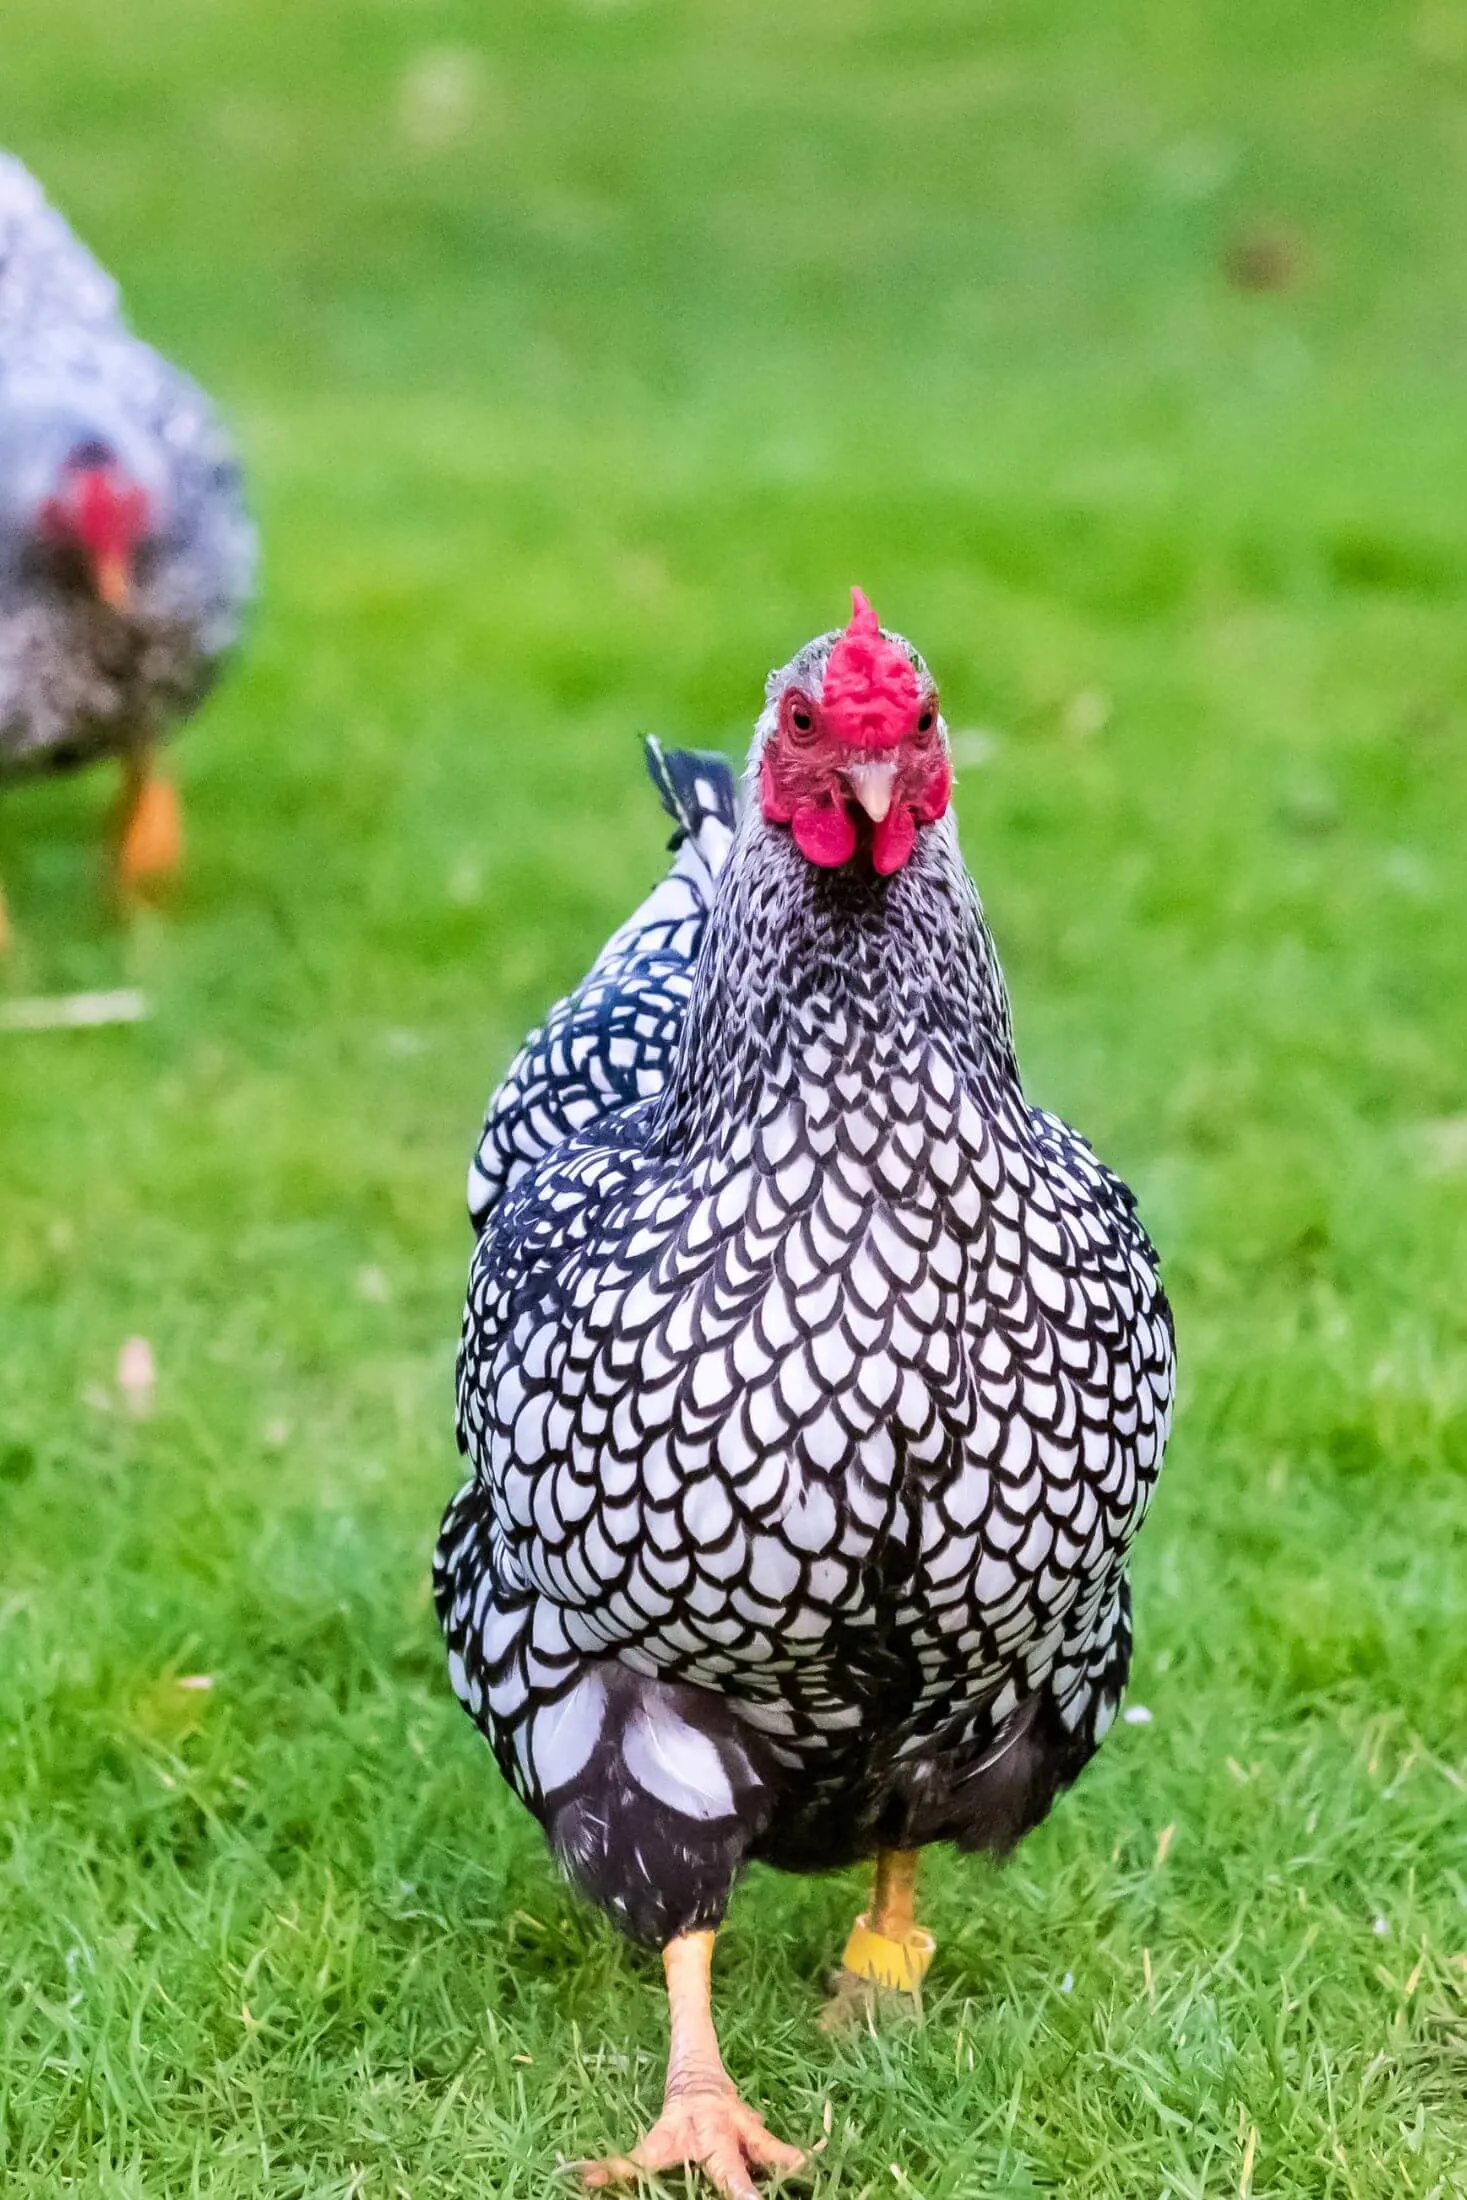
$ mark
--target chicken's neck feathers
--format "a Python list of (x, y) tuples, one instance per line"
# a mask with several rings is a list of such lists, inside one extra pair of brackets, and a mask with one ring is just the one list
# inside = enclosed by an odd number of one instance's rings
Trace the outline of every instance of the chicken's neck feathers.
[(974, 1098), (997, 1107), (1019, 1095), (1006, 988), (976, 892), (963, 864), (951, 815), (926, 831), (910, 863), (891, 879), (878, 879), (865, 864), (827, 872), (809, 864), (787, 833), (766, 824), (751, 805), (724, 870), (700, 954), (679, 1056), (658, 1116), (658, 1140), (675, 1149), (720, 1142), (758, 1121), (802, 1085), (840, 1076), (842, 1090), (874, 1091), (909, 1068), (936, 1042)]

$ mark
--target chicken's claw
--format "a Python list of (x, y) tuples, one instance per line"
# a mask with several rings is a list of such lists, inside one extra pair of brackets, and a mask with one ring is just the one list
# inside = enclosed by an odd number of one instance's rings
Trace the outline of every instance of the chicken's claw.
[(734, 2200), (761, 2200), (752, 2175), (757, 2170), (783, 2173), (801, 2168), (805, 2154), (771, 2134), (761, 2116), (728, 2087), (691, 2089), (668, 2100), (655, 2124), (628, 2157), (612, 2157), (582, 2166), (582, 2186), (592, 2190), (634, 2182), (679, 2166), (699, 2165), (714, 2188)]

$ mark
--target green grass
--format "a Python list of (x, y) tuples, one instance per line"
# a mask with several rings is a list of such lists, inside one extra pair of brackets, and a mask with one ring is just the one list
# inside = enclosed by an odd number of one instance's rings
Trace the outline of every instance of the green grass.
[[(1167, 1480), (1139, 1550), (1136, 1700), (1147, 1706), (1007, 1871), (936, 1858), (928, 1905), (941, 1945), (922, 2028), (832, 2045), (811, 2024), (859, 1884), (750, 1879), (724, 1937), (720, 2002), (730, 2064), (788, 2137), (829, 2136), (814, 2191), (944, 2200), (1418, 2196), (1467, 2192), (1467, 866), (1467, 544), (1462, 531), (1462, 361), (1467, 318), (1467, 7), (986, 0), (469, 5), (467, 0), (10, 1), (0, 124), (125, 280), (137, 319), (226, 398), (247, 444), (268, 550), (263, 607), (240, 668), (177, 752), (192, 831), (188, 880), (171, 913), (118, 933), (96, 892), (105, 776), (5, 796), (0, 863), (22, 938), (4, 985), (15, 992), (141, 982), (156, 1013), (135, 1030), (0, 1040), (0, 2172), (25, 2197), (543, 2195), (556, 2160), (626, 2142), (657, 2104), (662, 2030), (657, 1979), (563, 1891), (448, 1694), (426, 1596), (426, 1554), (454, 1472), (449, 1377), (466, 1250), (459, 1184), (485, 1093), (518, 1036), (657, 872), (661, 839), (634, 748), (641, 729), (741, 746), (768, 666), (838, 616), (853, 578), (930, 656), (960, 738), (962, 830), (1007, 962), (1030, 1091), (1073, 1116), (1138, 1186), (1177, 1302), (1184, 1391)], [(135, 1332), (157, 1352), (154, 1417), (119, 1410), (115, 1359)], [(1248, 294), (1224, 274), (1239, 239), (1279, 237), (1286, 287)]]

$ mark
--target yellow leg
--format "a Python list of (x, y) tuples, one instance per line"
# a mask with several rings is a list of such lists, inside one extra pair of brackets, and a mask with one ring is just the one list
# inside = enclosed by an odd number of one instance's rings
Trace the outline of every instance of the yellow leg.
[(182, 850), (182, 826), (177, 794), (171, 783), (158, 774), (152, 747), (144, 746), (125, 756), (116, 870), (119, 895), (126, 900), (152, 882), (169, 878), (178, 868)]
[(843, 1970), (854, 1978), (913, 1994), (918, 1993), (935, 1951), (934, 1937), (915, 1922), (915, 1886), (919, 1859), (917, 1851), (883, 1850), (878, 1855), (872, 1906), (856, 1920), (843, 1957)]
[(663, 1953), (670, 2017), (670, 2047), (663, 2108), (657, 2121), (628, 2157), (613, 2157), (584, 2166), (582, 2182), (592, 2188), (633, 2181), (681, 2165), (700, 2165), (716, 2190), (736, 2200), (760, 2200), (751, 2174), (757, 2169), (781, 2172), (801, 2167), (803, 2153), (772, 2136), (757, 2113), (741, 2101), (724, 2067), (711, 2014), (711, 1969), (715, 1935), (710, 1931), (683, 1935), (668, 1944)]

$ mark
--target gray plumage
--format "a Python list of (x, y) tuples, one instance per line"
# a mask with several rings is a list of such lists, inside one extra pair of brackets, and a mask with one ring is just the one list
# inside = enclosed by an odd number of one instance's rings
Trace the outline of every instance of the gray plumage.
[(49, 205), (38, 183), (18, 159), (0, 150), (0, 358), (8, 357), (13, 342), (44, 326), (114, 328), (119, 322), (121, 309), (117, 285), (68, 228), (61, 216)]
[[(238, 461), (209, 400), (192, 380), (128, 330), (115, 285), (76, 239), (19, 162), (0, 155), (0, 775), (59, 767), (149, 744), (199, 702), (233, 640), (253, 581), (257, 543), (244, 507)], [(146, 495), (147, 525), (137, 545), (131, 601), (121, 610), (104, 603), (48, 536), (41, 516), (78, 464), (105, 462)]]

